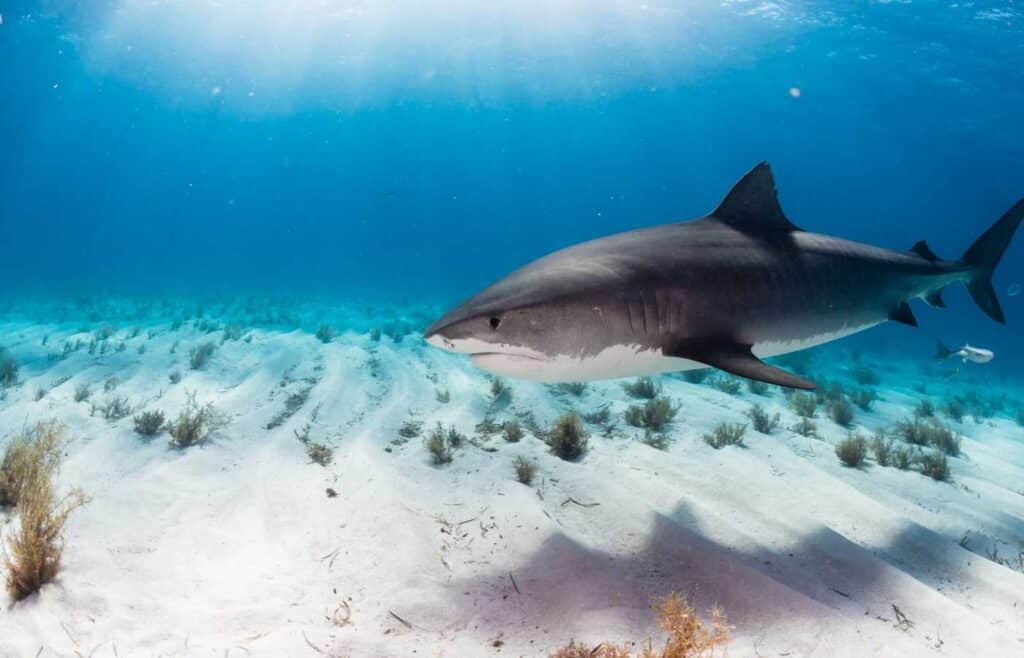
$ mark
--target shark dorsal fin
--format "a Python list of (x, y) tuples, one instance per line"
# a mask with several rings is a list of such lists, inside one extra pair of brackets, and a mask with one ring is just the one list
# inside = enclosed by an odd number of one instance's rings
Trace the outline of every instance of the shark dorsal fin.
[(910, 251), (929, 261), (935, 262), (939, 260), (938, 256), (934, 253), (926, 242), (922, 240), (914, 244)]
[(711, 216), (741, 231), (765, 230), (788, 231), (799, 230), (784, 214), (778, 201), (774, 179), (769, 164), (763, 161), (745, 175), (736, 183)]

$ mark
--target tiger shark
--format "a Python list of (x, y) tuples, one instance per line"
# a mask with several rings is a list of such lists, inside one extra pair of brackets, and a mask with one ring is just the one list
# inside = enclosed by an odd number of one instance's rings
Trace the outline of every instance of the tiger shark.
[(764, 161), (741, 178), (712, 213), (694, 220), (634, 230), (569, 246), (525, 265), (443, 315), (425, 331), (425, 339), (436, 347), (468, 355), (477, 367), (499, 375), (544, 382), (585, 381), (713, 367), (735, 375), (791, 388), (814, 389), (814, 382), (765, 362), (765, 358), (813, 347), (891, 321), (918, 326), (908, 301), (919, 297), (934, 307), (945, 307), (941, 291), (951, 283), (962, 282), (980, 309), (998, 323), (1006, 321), (990, 279), (1024, 215), (1024, 198), (1019, 201), (975, 241), (958, 260), (940, 260), (923, 240), (907, 251), (897, 251), (802, 230), (788, 220), (779, 203), (771, 168)]

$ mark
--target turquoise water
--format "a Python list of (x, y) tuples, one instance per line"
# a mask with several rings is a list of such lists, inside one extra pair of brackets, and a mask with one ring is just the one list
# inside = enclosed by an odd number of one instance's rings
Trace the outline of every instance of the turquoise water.
[[(0, 267), (6, 303), (71, 298), (107, 305), (122, 297), (281, 297), (443, 308), (533, 258), (581, 239), (705, 214), (743, 172), (762, 159), (772, 162), (788, 216), (805, 228), (901, 249), (926, 238), (940, 256), (954, 257), (1023, 193), (1024, 13), (1014, 2), (778, 2), (554, 3), (272, 2), (107, 2), (20, 2), (2, 6), (0, 88), (0, 229), (5, 247)], [(1016, 333), (1024, 296), (1006, 296), (1008, 288), (1024, 279), (1021, 244), (1012, 246), (995, 278), (1011, 328), (999, 327), (980, 314), (962, 291), (950, 291), (948, 311), (917, 310), (923, 329), (882, 328), (850, 344), (925, 359), (938, 339), (996, 349), (992, 372), (1020, 369)], [(403, 313), (417, 323), (427, 312)]]

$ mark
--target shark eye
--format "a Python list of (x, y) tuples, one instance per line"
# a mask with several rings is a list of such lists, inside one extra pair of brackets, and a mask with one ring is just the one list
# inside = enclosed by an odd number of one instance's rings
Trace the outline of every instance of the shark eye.
[(489, 321), (490, 326), (492, 330), (497, 330), (501, 323), (501, 319), (497, 317), (491, 317)]

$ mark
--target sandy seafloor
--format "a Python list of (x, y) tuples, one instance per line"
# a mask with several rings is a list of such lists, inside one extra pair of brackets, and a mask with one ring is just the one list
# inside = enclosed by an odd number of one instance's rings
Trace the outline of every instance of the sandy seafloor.
[[(872, 462), (857, 470), (841, 466), (832, 446), (848, 434), (819, 411), (817, 439), (786, 430), (798, 420), (778, 388), (758, 397), (744, 387), (736, 396), (674, 376), (660, 378), (665, 394), (682, 406), (665, 451), (647, 445), (620, 419), (631, 400), (619, 382), (591, 383), (580, 398), (539, 384), (510, 381), (511, 402), (492, 404), (489, 378), (461, 357), (427, 347), (417, 333), (374, 341), (369, 329), (421, 328), (437, 310), (250, 303), (206, 306), (198, 323), (195, 303), (167, 300), (141, 305), (41, 304), (7, 308), (0, 322), (0, 343), (21, 362), (20, 382), (0, 404), (0, 446), (36, 420), (58, 419), (73, 437), (59, 480), (61, 487), (81, 486), (91, 498), (67, 526), (64, 568), (58, 580), (18, 605), (0, 593), (0, 656), (543, 656), (568, 641), (640, 641), (661, 636), (650, 608), (653, 599), (673, 591), (686, 591), (701, 610), (719, 603), (733, 626), (730, 656), (1024, 656), (1024, 429), (1015, 422), (1021, 392), (962, 374), (946, 381), (930, 363), (885, 363), (865, 354), (858, 359), (882, 378), (872, 411), (858, 411), (854, 425), (866, 433), (896, 424), (925, 396), (940, 406), (951, 393), (1009, 396), (1012, 401), (989, 418), (948, 421), (963, 436), (962, 455), (951, 459), (950, 483)], [(423, 422), (424, 435), (438, 420), (476, 438), (475, 425), (490, 413), (499, 422), (530, 411), (543, 426), (570, 408), (588, 412), (610, 403), (614, 428), (591, 427), (589, 450), (579, 462), (563, 462), (532, 434), (513, 444), (496, 435), (479, 437), (456, 452), (452, 464), (433, 466), (421, 436), (403, 441), (397, 431), (410, 416)], [(72, 396), (83, 382), (93, 389), (91, 402), (124, 395), (135, 410), (160, 409), (173, 417), (191, 393), (230, 415), (230, 423), (199, 448), (171, 449), (166, 434), (146, 441), (135, 434), (131, 417), (109, 423)], [(782, 415), (782, 428), (770, 436), (748, 430), (745, 447), (710, 448), (701, 437), (720, 421), (742, 421), (754, 401)], [(854, 356), (842, 344), (819, 351), (810, 371), (853, 388)], [(311, 463), (294, 432), (309, 423), (311, 438), (335, 448), (328, 467)], [(291, 394), (308, 388), (308, 400), (282, 426), (266, 429)], [(203, 370), (189, 370), (189, 348), (211, 339), (219, 347)], [(519, 455), (537, 461), (533, 487), (515, 481), (512, 461)], [(106, 324), (115, 327), (105, 355), (85, 347)], [(340, 328), (339, 336), (325, 345), (312, 332), (325, 320)], [(225, 341), (220, 325), (240, 322), (242, 338)], [(14, 522), (10, 510), (0, 513), (6, 533)], [(64, 343), (84, 345), (60, 359)], [(894, 605), (913, 623), (898, 625)], [(449, 390), (450, 402), (438, 402), (439, 389)]]

